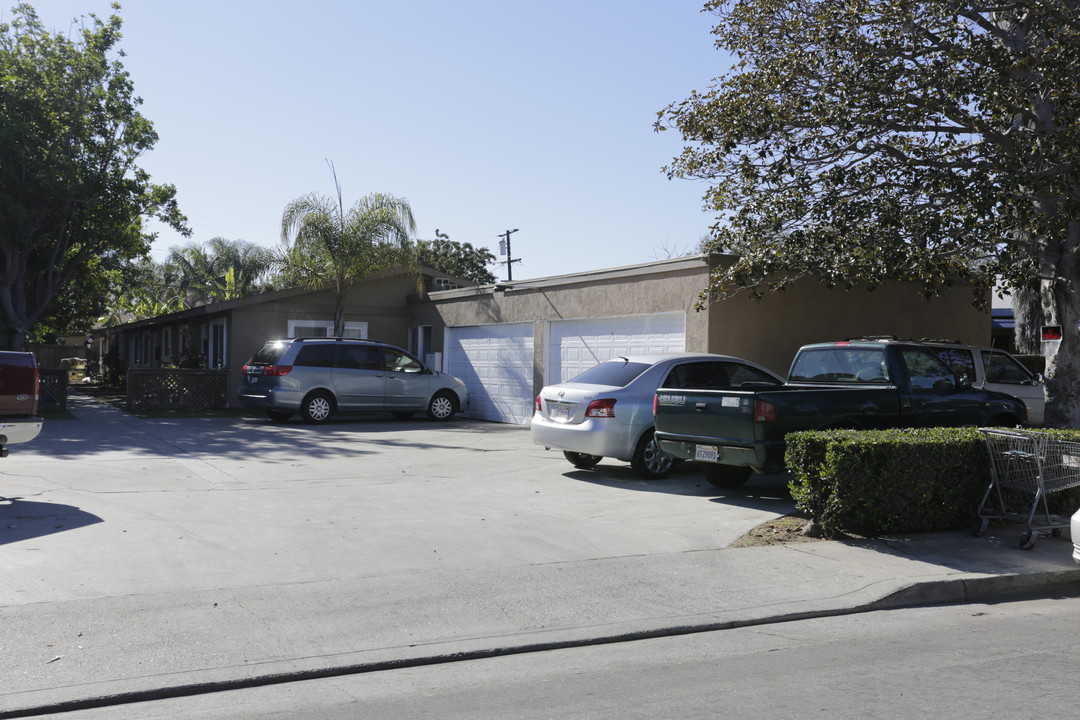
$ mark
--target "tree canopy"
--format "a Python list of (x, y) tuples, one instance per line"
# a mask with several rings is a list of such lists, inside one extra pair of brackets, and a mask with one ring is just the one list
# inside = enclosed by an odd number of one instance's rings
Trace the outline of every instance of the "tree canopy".
[(10, 22), (0, 24), (0, 313), (0, 346), (19, 348), (40, 318), (50, 313), (58, 317), (73, 314), (55, 304), (73, 300), (70, 290), (92, 278), (105, 282), (107, 272), (115, 271), (123, 261), (145, 254), (153, 237), (145, 232), (143, 221), (153, 215), (181, 232), (187, 231), (171, 185), (155, 185), (135, 161), (158, 140), (151, 123), (137, 111), (141, 103), (121, 62), (122, 53), (115, 48), (120, 39), (121, 19), (116, 13), (103, 21), (92, 15), (69, 35), (47, 31), (29, 5), (21, 4), (12, 9)]
[(710, 249), (736, 253), (739, 261), (714, 276), (709, 293), (768, 292), (803, 276), (817, 277), (829, 286), (873, 288), (890, 279), (916, 282), (928, 296), (959, 279), (988, 290), (1000, 279), (1013, 288), (1038, 288), (1047, 322), (1062, 325), (1064, 339), (1047, 364), (1048, 424), (1080, 426), (1080, 346), (1076, 324), (1080, 317), (1080, 121), (1080, 18), (1077, 0), (1024, 0), (998, 5), (928, 0), (714, 0), (704, 6), (720, 18), (713, 32), (717, 46), (732, 53), (738, 63), (706, 89), (660, 111), (656, 129), (675, 128), (690, 143), (666, 170), (669, 176), (705, 179), (709, 184), (704, 203), (717, 217)]
[(497, 277), (487, 267), (496, 263), (496, 258), (487, 248), (477, 248), (470, 244), (450, 240), (445, 234), (436, 230), (437, 236), (436, 240), (418, 240), (415, 244), (417, 262), (450, 275), (467, 280), (480, 285), (494, 283)]

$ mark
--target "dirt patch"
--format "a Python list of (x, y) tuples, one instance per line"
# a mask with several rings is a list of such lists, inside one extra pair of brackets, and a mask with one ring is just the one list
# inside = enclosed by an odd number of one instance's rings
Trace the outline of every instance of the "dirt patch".
[(796, 543), (817, 542), (824, 539), (814, 530), (809, 517), (800, 513), (795, 513), (770, 520), (759, 525), (730, 545), (731, 548), (753, 547)]

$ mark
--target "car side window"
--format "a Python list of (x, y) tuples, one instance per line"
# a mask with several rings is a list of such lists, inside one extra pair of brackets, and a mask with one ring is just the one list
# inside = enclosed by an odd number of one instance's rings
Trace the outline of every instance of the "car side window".
[(987, 382), (1017, 384), (1033, 381), (1033, 376), (1016, 359), (1009, 355), (1000, 352), (982, 351), (982, 356)]
[(719, 362), (693, 362), (680, 364), (672, 368), (663, 386), (668, 388), (685, 389), (724, 389), (730, 387), (728, 377), (723, 364)]
[(402, 352), (388, 348), (384, 350), (385, 369), (394, 372), (399, 372), (416, 373), (422, 371), (422, 366), (417, 360)]
[(372, 370), (381, 370), (379, 351), (376, 347), (361, 345), (343, 345), (339, 351), (337, 367), (349, 369)]
[(324, 343), (305, 345), (299, 351), (294, 365), (301, 366), (331, 368), (335, 365), (336, 348), (336, 344)]
[(936, 385), (941, 382), (946, 382), (955, 387), (956, 378), (952, 370), (939, 359), (935, 353), (923, 349), (909, 348), (901, 352), (908, 370), (909, 379), (913, 390), (934, 390)]
[(725, 369), (731, 388), (738, 388), (746, 386), (776, 386), (782, 384), (776, 378), (755, 368), (739, 363), (725, 363)]
[(939, 348), (934, 350), (935, 353), (940, 360), (947, 365), (956, 376), (966, 375), (972, 382), (976, 379), (973, 354), (971, 350), (959, 348)]

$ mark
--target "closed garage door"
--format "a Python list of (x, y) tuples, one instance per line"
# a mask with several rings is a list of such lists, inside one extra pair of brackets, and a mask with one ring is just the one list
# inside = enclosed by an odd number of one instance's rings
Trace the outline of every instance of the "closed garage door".
[(681, 312), (642, 316), (631, 316), (555, 321), (550, 323), (545, 384), (553, 384), (565, 381), (609, 358), (635, 354), (681, 352), (685, 350), (685, 314)]
[(465, 382), (470, 395), (469, 417), (524, 425), (532, 418), (533, 398), (533, 323), (515, 323), (491, 325), (452, 327), (447, 329), (447, 371)]

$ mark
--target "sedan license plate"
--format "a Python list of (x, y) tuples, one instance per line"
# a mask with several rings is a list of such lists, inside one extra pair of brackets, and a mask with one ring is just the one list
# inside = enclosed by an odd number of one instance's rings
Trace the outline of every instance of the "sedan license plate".
[(566, 422), (570, 417), (572, 404), (554, 403), (550, 406), (549, 413), (551, 420)]
[(718, 446), (704, 445), (697, 445), (695, 448), (695, 460), (713, 462), (718, 462), (721, 458), (719, 451)]

